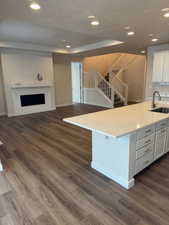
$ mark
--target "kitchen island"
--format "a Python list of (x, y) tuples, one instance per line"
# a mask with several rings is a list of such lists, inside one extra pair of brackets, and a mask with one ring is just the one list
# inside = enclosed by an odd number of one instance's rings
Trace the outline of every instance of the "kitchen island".
[(91, 167), (128, 189), (132, 187), (135, 181), (134, 176), (147, 167), (156, 160), (169, 151), (169, 114), (154, 112), (151, 111), (151, 102), (145, 102), (143, 103), (102, 111), (64, 119), (64, 121), (81, 127), (92, 131), (92, 158)]

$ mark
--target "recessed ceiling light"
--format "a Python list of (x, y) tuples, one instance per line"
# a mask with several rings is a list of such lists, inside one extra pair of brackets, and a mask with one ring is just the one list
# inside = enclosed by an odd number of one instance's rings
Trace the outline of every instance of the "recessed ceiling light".
[(126, 26), (125, 28), (124, 26), (124, 29), (129, 30), (130, 28), (130, 26)]
[(153, 37), (152, 42), (156, 42), (160, 39), (155, 38), (154, 39)]
[(169, 11), (169, 8), (165, 8), (161, 9), (162, 12), (166, 12)]
[(131, 31), (126, 34), (130, 36), (131, 36), (135, 34), (135, 32)]
[(66, 48), (71, 48), (71, 45), (66, 45)]
[(31, 3), (30, 6), (30, 8), (34, 10), (39, 10), (41, 7), (39, 4), (34, 2), (35, 3)]
[(168, 12), (163, 15), (163, 16), (167, 18), (169, 18), (169, 12)]
[(101, 23), (99, 21), (95, 20), (96, 21), (92, 21), (91, 24), (91, 25), (96, 26), (97, 26)]
[(144, 54), (145, 52), (145, 50), (142, 50), (141, 53)]
[(89, 19), (94, 19), (96, 17), (93, 15), (88, 16)]

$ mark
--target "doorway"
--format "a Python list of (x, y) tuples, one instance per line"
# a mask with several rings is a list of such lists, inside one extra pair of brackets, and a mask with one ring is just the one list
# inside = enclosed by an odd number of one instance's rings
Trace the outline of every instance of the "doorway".
[(83, 92), (82, 83), (83, 85), (82, 76), (82, 63), (80, 62), (71, 62), (71, 68), (72, 84), (72, 102), (75, 103), (83, 103)]

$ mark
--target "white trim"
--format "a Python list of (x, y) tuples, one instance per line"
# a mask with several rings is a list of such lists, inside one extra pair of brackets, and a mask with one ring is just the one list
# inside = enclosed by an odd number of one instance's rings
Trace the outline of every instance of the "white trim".
[(2, 112), (1, 114), (0, 112), (0, 116), (4, 116), (8, 114), (4, 112)]
[[(0, 159), (0, 171), (3, 171), (3, 167)], [(0, 140), (0, 146), (3, 145), (3, 144)]]
[(73, 54), (87, 51), (92, 50), (99, 49), (101, 48), (113, 46), (122, 44), (125, 42), (114, 40), (104, 40), (106, 41), (102, 41), (87, 45), (81, 46), (79, 48), (75, 48), (71, 50), (72, 55)]
[(3, 167), (0, 159), (0, 172), (4, 171), (3, 170)]
[(56, 105), (56, 109), (58, 107), (70, 106), (74, 104), (75, 103), (71, 103), (67, 104), (60, 104)]
[(113, 171), (109, 170), (111, 169), (104, 168), (96, 163), (92, 161), (91, 166), (94, 169), (98, 171), (104, 175), (118, 183), (122, 186), (127, 189), (129, 189), (134, 186), (135, 182), (135, 180), (133, 177), (132, 179), (128, 181), (129, 180), (125, 180), (122, 178), (113, 174)]
[(35, 44), (26, 43), (18, 42), (20, 43), (14, 42), (0, 42), (0, 48), (18, 49), (28, 50), (35, 51), (50, 52), (61, 53), (65, 54), (69, 54), (69, 51), (62, 49), (60, 49), (48, 46), (39, 45)]
[(108, 109), (112, 109), (113, 107), (114, 106), (111, 107), (99, 104), (86, 103), (82, 103), (82, 104), (94, 106), (98, 106), (103, 107)]
[(106, 47), (110, 47), (111, 46), (123, 44), (125, 42), (114, 40), (106, 40), (98, 42), (92, 44), (80, 46), (79, 48), (74, 48), (67, 50), (69, 49), (61, 49), (53, 47), (47, 46), (28, 43), (24, 43), (20, 42), (19, 43), (15, 42), (0, 42), (0, 48), (1, 48), (20, 49), (37, 51), (48, 52), (56, 53), (69, 54), (74, 54), (91, 50), (98, 49)]
[(16, 114), (18, 113), (14, 114), (16, 113), (10, 113), (6, 115), (9, 117), (17, 116), (28, 115), (38, 113), (46, 112), (49, 111), (53, 111), (57, 109), (55, 107), (51, 107), (53, 108), (41, 110), (40, 112), (33, 112), (35, 111), (29, 112), (24, 112), (21, 114)]

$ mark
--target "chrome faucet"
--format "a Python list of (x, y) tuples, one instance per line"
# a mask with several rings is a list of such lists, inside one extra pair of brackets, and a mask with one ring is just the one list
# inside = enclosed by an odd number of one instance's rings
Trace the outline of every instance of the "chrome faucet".
[(155, 108), (156, 106), (155, 101), (155, 97), (157, 93), (158, 96), (160, 101), (161, 99), (161, 97), (159, 92), (158, 91), (154, 91), (153, 93), (152, 104), (152, 108)]

